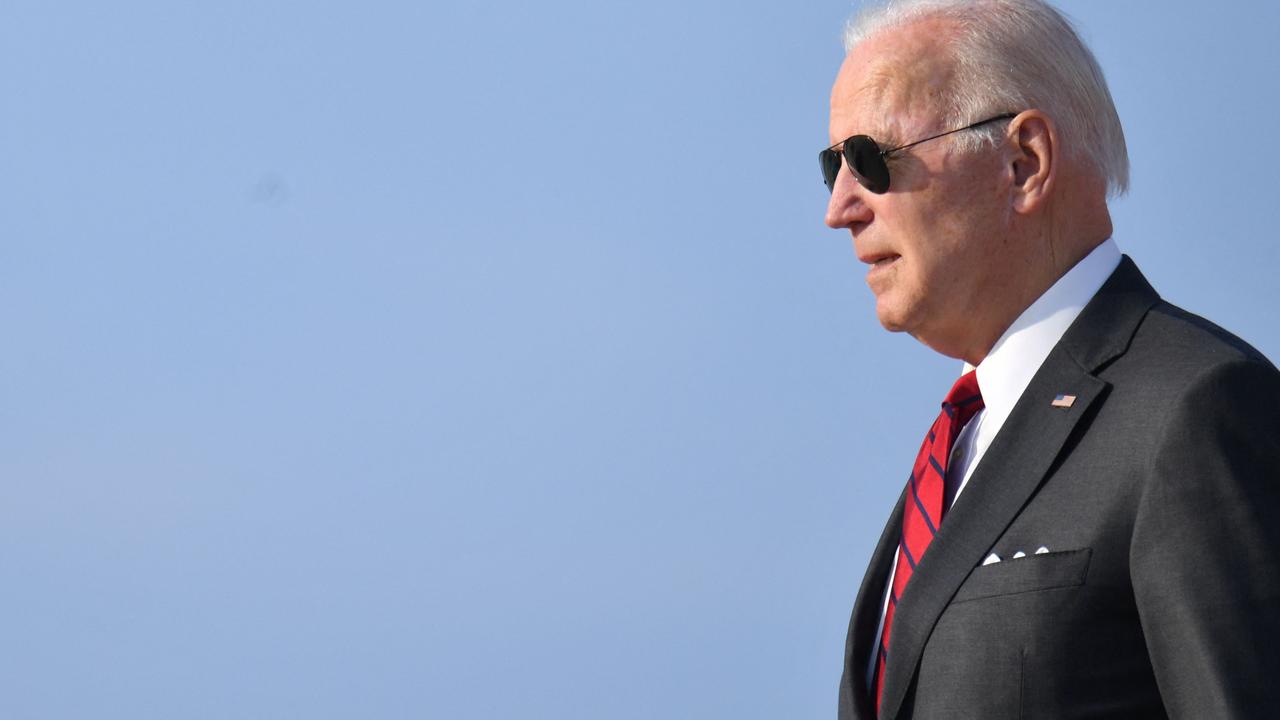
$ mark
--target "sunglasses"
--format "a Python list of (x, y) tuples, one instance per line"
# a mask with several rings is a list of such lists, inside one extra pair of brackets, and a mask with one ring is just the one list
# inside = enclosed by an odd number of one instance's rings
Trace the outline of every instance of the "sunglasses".
[(819, 159), (824, 181), (829, 191), (833, 192), (835, 184), (843, 159), (859, 184), (873, 194), (884, 194), (890, 188), (890, 175), (886, 160), (890, 154), (945, 136), (976, 128), (989, 123), (1015, 117), (1016, 113), (1007, 113), (893, 148), (882, 150), (874, 139), (865, 135), (855, 135), (819, 152)]

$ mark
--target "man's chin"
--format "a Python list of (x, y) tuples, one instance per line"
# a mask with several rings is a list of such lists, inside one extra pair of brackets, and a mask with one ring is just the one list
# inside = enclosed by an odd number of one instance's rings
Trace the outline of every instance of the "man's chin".
[(890, 332), (904, 332), (908, 331), (908, 324), (904, 313), (898, 308), (894, 306), (884, 298), (878, 298), (876, 308), (877, 318), (884, 329)]
[(908, 332), (908, 329), (906, 325), (901, 323), (885, 319), (884, 317), (880, 317), (880, 323), (885, 330), (894, 333)]

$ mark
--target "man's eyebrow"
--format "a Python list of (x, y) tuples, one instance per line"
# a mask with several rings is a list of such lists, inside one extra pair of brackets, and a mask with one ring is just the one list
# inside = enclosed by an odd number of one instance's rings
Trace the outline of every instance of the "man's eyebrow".
[(890, 129), (885, 130), (872, 136), (876, 141), (882, 151), (886, 151), (897, 147), (902, 144), (898, 133)]

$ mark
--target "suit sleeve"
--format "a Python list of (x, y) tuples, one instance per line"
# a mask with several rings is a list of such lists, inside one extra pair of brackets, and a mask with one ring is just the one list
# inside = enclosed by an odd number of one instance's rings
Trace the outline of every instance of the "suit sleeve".
[(1280, 708), (1280, 372), (1263, 361), (1243, 360), (1216, 366), (1195, 379), (1164, 417), (1152, 417), (1151, 422), (1164, 424), (1141, 491), (1130, 551), (1130, 572), (1143, 631), (1162, 699), (1170, 718), (1273, 718)]

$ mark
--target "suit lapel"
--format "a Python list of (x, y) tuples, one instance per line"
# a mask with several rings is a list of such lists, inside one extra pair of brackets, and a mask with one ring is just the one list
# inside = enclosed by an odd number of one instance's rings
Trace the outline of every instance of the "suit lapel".
[(845, 668), (846, 682), (842, 684), (842, 692), (851, 694), (840, 701), (853, 710), (853, 717), (859, 720), (876, 720), (867, 680), (867, 672), (879, 625), (889, 572), (894, 561), (901, 533), (906, 487), (894, 508), (873, 553), (854, 605), (846, 646)]
[[(881, 716), (894, 719), (902, 706), (932, 629), (962, 582), (980, 562), (1044, 481), (1070, 436), (1105, 395), (1109, 385), (1091, 374), (1125, 350), (1141, 319), (1158, 298), (1127, 256), (1040, 367), (950, 511), (898, 602), (886, 667)], [(1052, 402), (1059, 393), (1077, 396), (1071, 407), (1053, 407)], [(883, 593), (884, 578), (879, 578), (878, 586)], [(860, 592), (859, 603), (867, 602)], [(901, 503), (894, 513), (901, 514)]]

